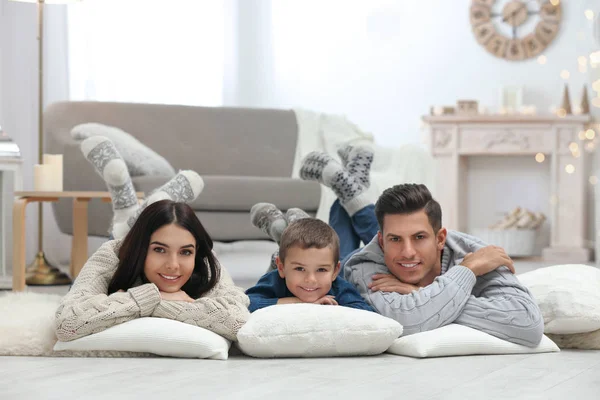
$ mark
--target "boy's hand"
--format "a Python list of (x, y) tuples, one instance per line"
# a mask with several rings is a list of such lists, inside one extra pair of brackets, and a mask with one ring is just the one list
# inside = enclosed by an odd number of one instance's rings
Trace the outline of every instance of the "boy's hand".
[(160, 295), (162, 300), (174, 301), (193, 302), (195, 301), (183, 291), (179, 289), (179, 291), (172, 293), (171, 293), (160, 291)]
[(335, 300), (334, 296), (330, 295), (327, 295), (313, 302), (313, 304), (330, 305), (338, 305), (337, 301)]
[(405, 295), (419, 289), (419, 287), (414, 285), (409, 284), (402, 282), (397, 278), (393, 275), (389, 274), (376, 274), (372, 276), (372, 282), (367, 286), (373, 291), (394, 292)]

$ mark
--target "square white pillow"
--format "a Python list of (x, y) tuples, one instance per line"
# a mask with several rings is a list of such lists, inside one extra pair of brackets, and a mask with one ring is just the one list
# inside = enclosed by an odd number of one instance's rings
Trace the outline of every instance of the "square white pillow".
[(472, 328), (456, 324), (450, 324), (440, 328), (403, 337), (396, 339), (386, 352), (398, 355), (421, 358), (483, 354), (509, 354), (555, 352), (560, 351), (556, 344), (544, 335), (538, 347), (532, 348), (508, 342)]
[(402, 332), (402, 326), (396, 321), (373, 312), (338, 306), (307, 304), (288, 304), (271, 306), (255, 311), (238, 333), (239, 348), (246, 354), (255, 357), (318, 357), (341, 356), (372, 355), (383, 353)]
[(132, 320), (115, 326), (100, 332), (71, 341), (65, 342), (58, 341), (54, 347), (55, 351), (67, 350), (78, 351), (115, 351), (146, 352), (164, 356), (187, 358), (203, 358), (223, 360), (227, 359), (231, 342), (219, 335), (206, 329), (170, 319), (145, 317)]
[(123, 158), (129, 172), (132, 177), (139, 176), (162, 176), (171, 177), (175, 175), (175, 170), (166, 159), (142, 143), (136, 138), (130, 134), (118, 128), (97, 123), (86, 123), (75, 126), (71, 131), (72, 137), (76, 140), (83, 140), (93, 136), (103, 136), (111, 140)]
[(567, 334), (591, 332), (600, 329), (600, 269), (591, 266), (578, 264), (569, 264), (541, 268), (518, 276), (519, 281), (525, 285), (530, 291), (541, 309), (545, 325), (544, 332), (552, 334)]

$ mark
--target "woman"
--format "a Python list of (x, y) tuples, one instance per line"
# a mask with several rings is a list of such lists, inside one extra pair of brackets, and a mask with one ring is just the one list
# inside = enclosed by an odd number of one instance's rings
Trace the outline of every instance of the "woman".
[(167, 199), (143, 204), (139, 215), (124, 239), (111, 240), (101, 246), (85, 264), (68, 294), (62, 299), (56, 314), (56, 333), (59, 340), (68, 341), (101, 331), (121, 323), (140, 317), (156, 317), (172, 319), (208, 329), (230, 340), (235, 341), (237, 332), (249, 317), (248, 306), (250, 301), (241, 289), (236, 287), (226, 270), (220, 266), (212, 250), (213, 242), (188, 204)]

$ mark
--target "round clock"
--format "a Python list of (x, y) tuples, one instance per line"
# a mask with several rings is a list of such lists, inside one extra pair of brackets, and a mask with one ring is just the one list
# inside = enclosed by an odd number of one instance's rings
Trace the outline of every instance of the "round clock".
[(559, 0), (546, 1), (542, 0), (513, 0), (509, 1), (495, 0), (473, 0), (470, 11), (470, 19), (474, 35), (479, 43), (495, 56), (509, 60), (524, 60), (540, 54), (552, 41), (558, 33), (562, 13)]

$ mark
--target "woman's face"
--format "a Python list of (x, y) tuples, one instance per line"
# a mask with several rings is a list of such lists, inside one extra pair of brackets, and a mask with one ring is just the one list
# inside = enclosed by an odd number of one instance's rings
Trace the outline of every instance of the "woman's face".
[(194, 269), (196, 252), (196, 241), (193, 235), (185, 229), (175, 224), (170, 224), (162, 227), (156, 231), (151, 235), (149, 247), (144, 266), (144, 273), (149, 282), (154, 283), (160, 291), (170, 293), (178, 292), (181, 288), (190, 278)]

